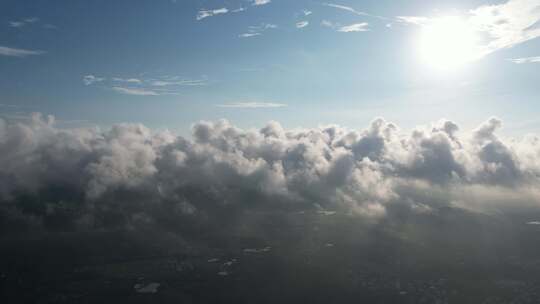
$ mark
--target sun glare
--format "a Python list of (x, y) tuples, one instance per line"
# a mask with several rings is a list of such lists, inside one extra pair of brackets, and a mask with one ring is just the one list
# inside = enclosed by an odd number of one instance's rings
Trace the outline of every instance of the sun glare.
[(477, 42), (477, 37), (474, 31), (465, 21), (458, 17), (450, 16), (435, 19), (423, 27), (420, 35), (419, 48), (421, 59), (427, 64), (435, 68), (445, 70), (456, 69), (480, 57), (480, 51)]

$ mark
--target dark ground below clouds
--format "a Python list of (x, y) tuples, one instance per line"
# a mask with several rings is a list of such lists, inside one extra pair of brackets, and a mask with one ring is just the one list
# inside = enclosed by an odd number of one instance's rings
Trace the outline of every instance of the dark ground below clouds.
[[(534, 215), (488, 216), (450, 208), (441, 208), (433, 214), (391, 214), (387, 219), (377, 223), (368, 223), (358, 218), (341, 214), (326, 215), (314, 211), (294, 212), (246, 211), (236, 226), (193, 234), (189, 237), (154, 227), (140, 228), (127, 231), (4, 234), (0, 241), (0, 262), (2, 303), (518, 303), (538, 303), (540, 298), (540, 225), (527, 225), (527, 221), (535, 220)], [(159, 283), (156, 292), (152, 293), (151, 283)]]

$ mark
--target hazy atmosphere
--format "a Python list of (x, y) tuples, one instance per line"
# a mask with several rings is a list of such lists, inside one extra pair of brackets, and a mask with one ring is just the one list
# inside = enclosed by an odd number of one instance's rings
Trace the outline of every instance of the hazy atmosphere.
[(21, 1), (1, 0), (0, 5), (0, 296), (8, 303), (536, 303), (540, 298), (540, 52), (540, 2), (536, 0), (481, 1), (375, 1), (255, 0)]

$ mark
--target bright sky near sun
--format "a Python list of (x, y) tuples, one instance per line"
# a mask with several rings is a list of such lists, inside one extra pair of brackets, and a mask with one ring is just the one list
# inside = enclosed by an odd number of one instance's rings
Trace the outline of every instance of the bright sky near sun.
[(484, 1), (410, 1), (216, 0), (194, 1), (149, 0), (131, 1), (80, 0), (36, 1), (5, 0), (0, 3), (0, 116), (17, 119), (34, 112), (55, 115), (61, 127), (108, 126), (120, 122), (140, 122), (150, 126), (184, 132), (196, 121), (225, 118), (242, 127), (258, 127), (270, 120), (277, 120), (287, 127), (307, 127), (335, 123), (353, 128), (364, 127), (372, 118), (381, 116), (406, 128), (444, 118), (455, 120), (466, 126), (474, 126), (494, 114), (504, 120), (506, 133), (538, 132), (540, 128), (540, 2), (536, 0)]

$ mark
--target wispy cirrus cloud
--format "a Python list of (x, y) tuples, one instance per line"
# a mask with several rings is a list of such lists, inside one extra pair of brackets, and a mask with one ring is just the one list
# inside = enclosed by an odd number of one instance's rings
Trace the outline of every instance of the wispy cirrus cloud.
[(184, 79), (180, 80), (174, 79), (170, 79), (166, 80), (153, 80), (151, 81), (151, 85), (160, 87), (169, 86), (202, 86), (207, 85), (207, 80), (205, 79), (186, 80)]
[(252, 5), (257, 6), (269, 4), (272, 1), (270, 0), (253, 0), (253, 1)]
[(411, 24), (420, 25), (424, 25), (428, 23), (430, 19), (431, 18), (426, 17), (414, 16), (397, 16), (396, 18), (398, 22), (402, 22)]
[(85, 75), (83, 78), (83, 82), (86, 86), (91, 85), (95, 83), (101, 82), (105, 80), (105, 78), (97, 77), (93, 75)]
[(22, 27), (26, 24), (24, 22), (18, 21), (11, 21), (10, 20), (9, 25), (12, 27), (17, 28)]
[(347, 11), (354, 14), (362, 16), (366, 16), (380, 19), (384, 19), (384, 20), (388, 19), (388, 18), (381, 16), (375, 15), (362, 11), (357, 10), (351, 7), (343, 5), (332, 3), (324, 3), (321, 5), (334, 8), (341, 10)]
[(507, 59), (510, 61), (517, 64), (532, 63), (540, 63), (540, 56), (534, 56), (536, 57), (531, 57), (515, 58)]
[(323, 3), (322, 5), (324, 6), (331, 7), (350, 12), (354, 14), (366, 16), (370, 16), (371, 15), (367, 13), (362, 11), (355, 10), (354, 8), (347, 6), (338, 4), (330, 3)]
[(187, 79), (176, 76), (166, 76), (150, 78), (146, 77), (112, 77), (108, 78), (104, 77), (100, 77), (93, 75), (87, 75), (83, 77), (83, 83), (88, 86), (100, 83), (102, 88), (107, 88), (119, 93), (131, 95), (146, 96), (173, 95), (178, 95), (181, 86), (202, 86), (207, 85), (207, 81), (206, 77), (199, 79)]
[(210, 10), (201, 10), (197, 13), (196, 18), (196, 20), (200, 20), (217, 15), (221, 14), (225, 14), (229, 12), (230, 11), (226, 8), (224, 7), (222, 8)]
[(27, 18), (19, 20), (13, 21), (9, 21), (9, 23), (10, 27), (19, 28), (29, 24), (35, 23), (39, 21), (39, 18), (33, 17), (29, 17), (31, 18)]
[(322, 20), (321, 23), (322, 26), (331, 28), (335, 28), (335, 24), (332, 22), (328, 20)]
[(35, 55), (40, 55), (45, 53), (44, 51), (38, 50), (30, 50), (26, 49), (14, 48), (4, 46), (0, 46), (0, 56), (21, 57), (25, 57)]
[(237, 13), (242, 12), (248, 10), (244, 7), (240, 7), (235, 9), (231, 9), (224, 7), (210, 10), (206, 9), (201, 9), (197, 14), (195, 19), (199, 21), (206, 18), (211, 17), (222, 14), (233, 13)]
[(369, 31), (368, 27), (368, 23), (364, 22), (363, 23), (359, 23), (343, 26), (338, 28), (337, 31), (340, 32), (348, 33), (351, 32), (362, 32)]
[(260, 102), (232, 102), (234, 103), (219, 104), (218, 107), (227, 108), (276, 108), (285, 107), (288, 105), (280, 103)]
[(113, 77), (112, 80), (118, 82), (132, 83), (136, 83), (139, 84), (143, 81), (137, 78), (127, 78)]
[(119, 93), (130, 95), (143, 96), (157, 96), (161, 94), (157, 92), (152, 90), (142, 88), (122, 87), (116, 86), (112, 88), (113, 90)]
[(339, 23), (335, 23), (327, 20), (322, 20), (321, 25), (335, 30), (339, 32), (347, 33), (354, 32), (364, 32), (369, 31), (369, 27), (368, 29), (369, 24), (366, 22), (358, 23), (347, 25), (343, 25)]
[(261, 35), (261, 33), (257, 32), (246, 32), (248, 33), (243, 33), (238, 36), (241, 38), (247, 38)]
[(277, 25), (268, 23), (262, 23), (262, 24), (254, 26), (249, 26), (247, 32), (243, 33), (238, 36), (241, 38), (246, 38), (251, 37), (258, 36), (262, 35), (263, 32), (269, 29), (273, 29), (277, 28)]

